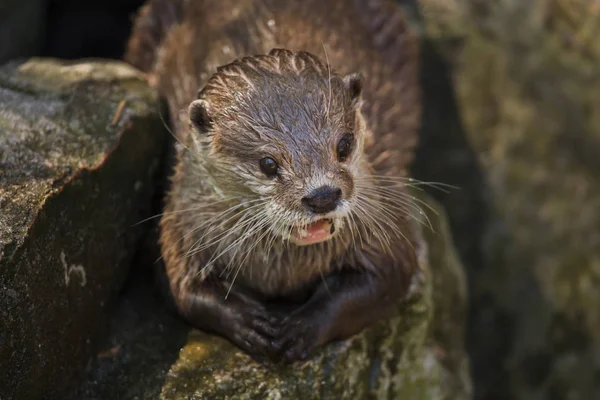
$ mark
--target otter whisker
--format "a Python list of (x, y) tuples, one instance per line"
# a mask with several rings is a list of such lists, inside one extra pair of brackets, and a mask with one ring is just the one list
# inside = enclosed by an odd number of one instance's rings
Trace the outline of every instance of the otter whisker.
[[(356, 221), (354, 217), (354, 212), (349, 212), (348, 217), (350, 221), (350, 227), (354, 226), (354, 228), (356, 231), (361, 247), (364, 247), (364, 243), (360, 227), (358, 226)], [(353, 240), (355, 243), (356, 239), (356, 238), (353, 232), (352, 231)]]
[[(389, 223), (391, 221), (398, 220), (398, 215), (391, 212), (386, 208), (390, 206), (389, 204), (382, 204), (378, 202), (374, 202), (370, 204), (373, 208), (378, 210), (383, 216), (388, 218), (382, 219), (385, 224), (390, 226), (396, 233), (402, 235), (402, 231), (398, 228), (396, 224)], [(408, 215), (412, 217), (409, 213)]]
[(239, 207), (232, 207), (225, 211), (215, 215), (209, 219), (198, 226), (194, 228), (185, 234), (182, 239), (206, 227), (208, 227), (202, 236), (192, 244), (186, 254), (186, 256), (192, 255), (204, 249), (205, 248), (199, 248), (200, 243), (204, 238), (207, 235), (217, 230), (222, 224), (216, 225), (212, 225), (214, 221), (225, 217), (229, 214), (236, 211), (238, 212), (230, 217), (226, 220), (228, 221), (239, 216), (240, 214), (244, 214), (248, 212), (247, 209), (239, 211)]
[(250, 229), (246, 229), (245, 232), (240, 235), (240, 237), (235, 240), (224, 249), (217, 254), (215, 251), (216, 256), (213, 255), (207, 264), (207, 266), (214, 264), (214, 261), (220, 258), (224, 254), (239, 244), (244, 241), (261, 227), (256, 225), (258, 225), (257, 221), (264, 217), (264, 211), (261, 213), (259, 213), (250, 218), (255, 223), (247, 225), (247, 228), (251, 227)]
[(229, 201), (236, 200), (242, 196), (236, 196), (234, 197), (229, 197), (212, 203), (206, 204), (202, 206), (181, 210), (171, 211), (160, 213), (144, 219), (132, 225), (133, 227), (151, 220), (164, 216), (174, 214), (178, 214), (195, 211), (201, 210), (217, 204)]
[(384, 252), (390, 254), (392, 253), (391, 242), (391, 238), (381, 224), (378, 219), (374, 218), (367, 217), (367, 212), (357, 209), (357, 215), (361, 216), (361, 221), (369, 220), (367, 225), (371, 225), (371, 228), (369, 228), (369, 232), (370, 238), (368, 243), (369, 245), (374, 238), (378, 242)]
[[(360, 232), (362, 226), (364, 226), (366, 230), (365, 234), (367, 243), (371, 241), (374, 235), (376, 228), (370, 220), (367, 214), (362, 208), (361, 204), (356, 204), (354, 209), (351, 213), (356, 216), (356, 226)], [(361, 239), (361, 245), (365, 246), (364, 243)], [(362, 236), (358, 237), (362, 239)]]
[[(223, 242), (218, 246), (213, 255), (214, 257), (210, 263), (214, 263), (223, 256), (228, 255), (229, 260), (223, 267), (219, 275), (222, 276), (227, 272), (226, 276), (228, 279), (232, 265), (237, 258), (238, 253), (242, 248), (246, 240), (251, 236), (246, 234), (254, 231), (257, 226), (261, 223), (259, 218), (250, 218), (242, 229), (232, 243), (226, 244)], [(227, 249), (223, 250), (223, 246), (227, 246)]]
[[(419, 206), (407, 199), (405, 199), (398, 193), (391, 193), (375, 188), (370, 188), (368, 189), (362, 188), (361, 191), (364, 195), (371, 195), (382, 198), (381, 202), (385, 204), (388, 207), (400, 211), (414, 219), (416, 221), (428, 227), (433, 230), (431, 222), (427, 215)], [(425, 218), (427, 222), (427, 225), (419, 218), (414, 216), (407, 207), (412, 208)]]
[(360, 181), (366, 181), (371, 183), (376, 182), (393, 182), (404, 186), (417, 188), (417, 190), (419, 186), (425, 186), (433, 188), (441, 191), (446, 193), (450, 192), (446, 189), (460, 189), (457, 186), (439, 182), (435, 182), (421, 181), (413, 178), (405, 177), (392, 176), (372, 175), (362, 175), (355, 180)]
[(271, 224), (269, 228), (271, 233), (266, 243), (266, 254), (265, 258), (268, 259), (270, 254), (270, 252), (278, 235), (282, 237), (282, 232), (279, 232), (282, 230), (280, 226), (282, 218), (280, 214), (275, 221)]
[[(213, 255), (209, 261), (209, 263), (213, 263), (222, 256), (232, 249), (236, 247), (248, 238), (248, 233), (252, 233), (257, 224), (263, 216), (259, 213), (258, 215), (245, 215), (244, 218), (249, 217), (240, 224), (229, 229), (225, 238), (219, 241), (217, 246), (213, 253)], [(237, 234), (232, 242), (228, 243), (225, 239), (234, 233)], [(235, 257), (236, 252), (235, 251), (230, 255), (231, 259)]]
[(356, 244), (356, 235), (357, 235), (354, 230), (351, 219), (350, 218), (351, 214), (348, 215), (343, 217), (343, 221), (344, 225), (347, 225), (350, 231), (351, 241), (352, 239), (352, 244), (355, 248)]
[[(421, 225), (433, 231), (434, 229), (432, 224), (429, 218), (426, 213), (420, 211), (419, 214), (424, 216), (425, 220), (424, 222), (421, 218), (410, 212), (407, 208), (402, 205), (397, 205), (394, 200), (389, 200), (384, 203), (383, 207), (397, 211), (398, 211), (414, 220)], [(405, 203), (400, 203), (403, 204)]]
[(401, 230), (394, 221), (398, 222), (399, 217), (391, 212), (382, 203), (376, 200), (372, 199), (367, 196), (362, 196), (361, 199), (365, 204), (365, 208), (366, 207), (370, 208), (372, 212), (370, 214), (375, 219), (375, 217), (381, 215), (388, 218), (381, 218), (380, 222), (384, 225), (389, 226), (391, 230), (395, 232), (398, 235), (404, 236)]
[[(243, 254), (242, 255), (246, 254), (246, 256), (242, 262), (243, 263), (252, 250), (253, 249), (259, 244), (261, 243), (263, 238), (270, 233), (273, 228), (273, 224), (269, 220), (265, 218), (262, 222), (258, 223), (259, 225), (255, 231), (259, 231), (265, 228), (266, 227), (264, 234), (260, 236), (250, 248)], [(237, 246), (240, 247), (242, 246)]]
[[(238, 226), (234, 226), (226, 231), (226, 237), (224, 237), (217, 243), (213, 243), (212, 245), (218, 245), (216, 249), (212, 254), (210, 258), (200, 270), (199, 273), (203, 272), (203, 271), (212, 267), (218, 258), (227, 251), (220, 252), (220, 250), (227, 237), (234, 233), (239, 231), (241, 228)], [(242, 226), (249, 226), (254, 219), (254, 215), (247, 221), (243, 222)], [(250, 215), (249, 211), (244, 214), (242, 221)], [(196, 250), (193, 254), (198, 252)]]
[(380, 223), (384, 225), (389, 227), (397, 236), (403, 239), (412, 244), (404, 234), (397, 224), (393, 223), (394, 221), (398, 222), (398, 216), (393, 214), (378, 206), (377, 202), (370, 198), (366, 197), (362, 197), (361, 200), (365, 207), (371, 208), (371, 212), (369, 214), (372, 218), (382, 230)]
[[(199, 244), (202, 242), (207, 235), (219, 229), (219, 227), (224, 226), (230, 221), (236, 218), (241, 214), (246, 214), (255, 209), (264, 206), (264, 202), (257, 204), (240, 211), (219, 224), (215, 226), (211, 226), (192, 246), (188, 252), (188, 254), (193, 251), (195, 252), (203, 250), (220, 241), (223, 236), (227, 234), (231, 230), (226, 230), (218, 234), (214, 237), (212, 242)], [(240, 217), (240, 221), (232, 227), (238, 229), (243, 226), (241, 221), (243, 217)], [(215, 219), (214, 216), (211, 220)], [(220, 217), (221, 215), (216, 216)], [(196, 245), (201, 244), (198, 246)]]
[(402, 199), (407, 201), (412, 200), (415, 202), (410, 204), (418, 203), (421, 204), (428, 208), (429, 210), (437, 215), (436, 210), (430, 205), (426, 202), (413, 196), (409, 194), (392, 187), (386, 186), (360, 185), (355, 186), (361, 189), (378, 191), (388, 196)]
[[(171, 244), (170, 249), (177, 245), (187, 237), (199, 230), (203, 227), (211, 223), (215, 219), (220, 217), (225, 216), (231, 212), (232, 212), (239, 208), (243, 203), (239, 203), (221, 212), (216, 213), (208, 213), (204, 215), (214, 215), (213, 217), (197, 226), (189, 231), (185, 234), (181, 236), (182, 237)], [(176, 221), (175, 225), (183, 224), (185, 220)], [(196, 218), (199, 218), (204, 214), (198, 214), (193, 216)], [(166, 218), (168, 220), (175, 216), (172, 215), (167, 215)], [(156, 262), (162, 259), (162, 255), (155, 261)]]
[(441, 182), (425, 181), (420, 180), (413, 177), (406, 176), (392, 175), (365, 174), (364, 174), (360, 174), (362, 175), (356, 178), (360, 179), (369, 178), (374, 178), (382, 180), (403, 180), (413, 182), (429, 183), (438, 184), (444, 186), (452, 187), (456, 188), (458, 187), (445, 183)]
[(422, 209), (410, 201), (410, 197), (406, 196), (401, 192), (378, 187), (356, 186), (359, 191), (363, 194), (370, 194), (380, 198), (383, 200), (388, 200), (392, 199), (400, 201), (405, 205), (414, 208), (419, 212), (422, 213)]
[[(433, 231), (433, 226), (429, 217), (425, 211), (417, 204), (409, 199), (397, 195), (392, 193), (392, 194), (379, 191), (375, 191), (371, 192), (365, 191), (365, 194), (369, 193), (377, 198), (389, 208), (391, 208), (401, 212), (416, 221), (420, 224), (427, 227)], [(437, 211), (433, 211), (437, 216)], [(427, 203), (426, 206), (430, 206)]]
[[(266, 230), (245, 252), (240, 255), (240, 257), (244, 257), (242, 260), (238, 261), (238, 253), (242, 246), (242, 244), (252, 235), (245, 235), (243, 240), (238, 244), (234, 253), (231, 257), (230, 260), (221, 273), (221, 276), (224, 271), (228, 271), (226, 278), (229, 278), (230, 273), (229, 272), (233, 266), (234, 262), (238, 262), (238, 267), (234, 276), (233, 280), (227, 293), (228, 294), (236, 279), (239, 272), (243, 266), (246, 261), (247, 257), (251, 254), (252, 250), (258, 245), (267, 234), (269, 230)], [(262, 230), (265, 226), (269, 225), (267, 221), (254, 224), (257, 225), (252, 230), (253, 232)]]
[(391, 238), (381, 224), (379, 220), (375, 218), (375, 214), (367, 209), (369, 204), (365, 202), (361, 198), (357, 197), (356, 205), (357, 211), (360, 211), (360, 218), (362, 221), (366, 221), (370, 222), (371, 227), (370, 232), (378, 238), (382, 243), (386, 247), (387, 251), (391, 253)]
[(270, 230), (266, 230), (255, 242), (245, 253), (245, 257), (240, 262), (232, 281), (230, 286), (226, 294), (225, 298), (227, 298), (240, 271), (251, 252), (265, 236), (269, 231)]

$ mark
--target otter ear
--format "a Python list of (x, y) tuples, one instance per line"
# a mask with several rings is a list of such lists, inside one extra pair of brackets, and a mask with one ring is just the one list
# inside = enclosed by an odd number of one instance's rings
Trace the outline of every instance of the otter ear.
[(210, 128), (212, 124), (212, 120), (209, 114), (209, 104), (204, 100), (199, 99), (192, 102), (189, 107), (188, 110), (190, 121), (195, 128), (200, 132), (203, 133), (207, 132)]
[(359, 104), (361, 97), (363, 88), (364, 76), (360, 72), (347, 75), (343, 79), (344, 84), (348, 91), (351, 97), (352, 105), (355, 106)]

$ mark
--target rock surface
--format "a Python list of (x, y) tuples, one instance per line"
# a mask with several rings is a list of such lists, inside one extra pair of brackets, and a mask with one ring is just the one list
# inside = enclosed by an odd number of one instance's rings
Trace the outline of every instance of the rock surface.
[(0, 399), (60, 398), (79, 376), (105, 334), (111, 305), (127, 274), (141, 230), (132, 226), (148, 214), (153, 193), (155, 175), (161, 161), (166, 136), (158, 114), (159, 100), (135, 70), (119, 62), (65, 63), (49, 59), (33, 59), (23, 63), (11, 63), (0, 69), (0, 327)]
[(421, 28), (423, 47), (423, 83), (426, 88), (423, 139), (416, 170), (420, 179), (455, 184), (461, 188), (459, 195), (437, 196), (448, 209), (455, 241), (469, 273), (471, 315), (467, 343), (472, 362), (476, 399), (600, 399), (600, 158), (600, 40), (600, 2), (593, 0), (503, 0), (494, 2), (478, 0), (418, 0), (416, 24)]
[(428, 256), (423, 258), (423, 278), (416, 284), (413, 296), (399, 307), (397, 316), (381, 323), (348, 340), (327, 346), (308, 362), (284, 368), (259, 364), (224, 340), (195, 330), (188, 331), (182, 322), (168, 313), (139, 277), (133, 279), (113, 323), (113, 332), (102, 355), (92, 367), (87, 381), (72, 398), (85, 400), (116, 399), (212, 399), (235, 398), (260, 399), (268, 398), (297, 399), (357, 399), (366, 398), (393, 399), (446, 399), (458, 400), (470, 398), (470, 381), (463, 340), (466, 299), (466, 290), (462, 266), (457, 260), (442, 211), (438, 209), (439, 217), (432, 212), (427, 213), (435, 230), (424, 229), (429, 249)]

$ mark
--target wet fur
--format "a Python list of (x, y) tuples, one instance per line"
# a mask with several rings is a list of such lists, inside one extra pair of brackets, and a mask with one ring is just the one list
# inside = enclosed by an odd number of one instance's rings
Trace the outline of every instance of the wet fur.
[[(289, 361), (307, 356), (315, 346), (356, 333), (390, 311), (395, 301), (406, 293), (417, 264), (415, 250), (420, 242), (410, 215), (416, 208), (396, 178), (404, 176), (412, 158), (420, 107), (416, 71), (416, 53), (398, 9), (391, 1), (370, 0), (340, 2), (306, 1), (296, 3), (273, 1), (177, 1), (155, 0), (146, 5), (137, 18), (126, 59), (150, 74), (149, 78), (168, 100), (180, 147), (161, 225), (161, 246), (171, 290), (183, 315), (200, 327), (217, 331), (251, 353), (283, 356)], [(285, 225), (309, 223), (313, 217), (302, 208), (300, 198), (325, 182), (342, 188), (347, 207), (355, 212), (337, 224), (339, 230), (333, 240), (310, 246), (299, 247), (285, 240)], [(348, 162), (337, 162), (334, 148), (343, 133), (353, 132), (358, 142)], [(275, 157), (283, 170), (280, 178), (266, 179), (256, 164), (265, 155)], [(245, 221), (260, 211), (262, 223), (247, 240), (241, 241)], [(372, 198), (367, 216), (356, 211), (356, 201), (363, 196)], [(288, 300), (295, 304), (290, 310), (279, 307)], [(364, 88), (361, 80), (354, 72), (365, 74)]]

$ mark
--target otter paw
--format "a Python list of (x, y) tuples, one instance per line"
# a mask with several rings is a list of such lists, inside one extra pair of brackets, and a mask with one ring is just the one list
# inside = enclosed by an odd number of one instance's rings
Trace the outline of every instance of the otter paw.
[(243, 350), (251, 355), (258, 356), (268, 356), (272, 351), (272, 339), (252, 329), (242, 327), (234, 334), (232, 338), (235, 344), (236, 344)]
[(301, 318), (293, 318), (286, 321), (282, 324), (280, 336), (275, 340), (274, 344), (277, 350), (278, 358), (283, 361), (289, 363), (296, 361), (306, 360), (318, 344), (321, 330), (318, 323), (309, 322), (309, 319)]
[(236, 344), (243, 350), (253, 356), (273, 358), (276, 353), (276, 349), (274, 343), (279, 331), (277, 318), (260, 309), (254, 309), (243, 315), (238, 327), (233, 334), (232, 340)]
[(251, 327), (258, 332), (271, 338), (276, 338), (279, 334), (280, 328), (278, 323), (279, 321), (276, 317), (267, 315), (253, 315), (251, 322)]

